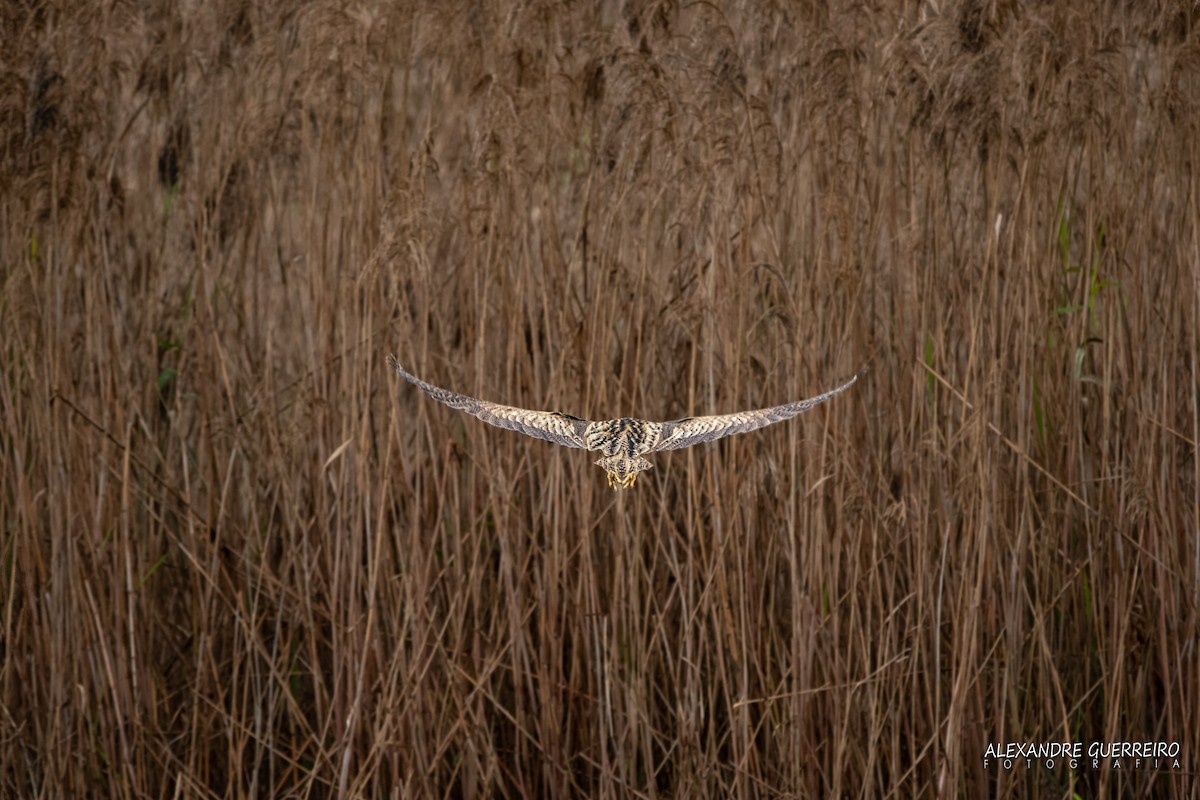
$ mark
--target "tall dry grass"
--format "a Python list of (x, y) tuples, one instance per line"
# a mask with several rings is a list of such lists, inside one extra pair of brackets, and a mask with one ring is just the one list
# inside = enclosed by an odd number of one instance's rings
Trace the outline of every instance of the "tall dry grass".
[[(965, 2), (746, 4), (286, 4), (225, 0), (198, 4), (6, 3), (0, 13), (0, 286), (0, 553), (0, 795), (15, 797), (1195, 796), (1200, 734), (1200, 396), (1194, 376), (1200, 364), (1200, 20), (1190, 4)], [(399, 385), (383, 364), (389, 350), (425, 379), (494, 400), (597, 417), (632, 414), (664, 419), (785, 402), (820, 391), (869, 362), (870, 377), (826, 408), (759, 433), (660, 457), (634, 490), (614, 495), (586, 455), (482, 426)], [(988, 742), (1177, 740), (1182, 768), (1000, 767), (982, 762)]]

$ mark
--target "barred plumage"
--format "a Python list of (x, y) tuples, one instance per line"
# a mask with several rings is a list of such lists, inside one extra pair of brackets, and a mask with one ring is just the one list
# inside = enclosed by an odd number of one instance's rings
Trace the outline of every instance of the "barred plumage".
[(497, 404), (449, 391), (423, 381), (404, 370), (394, 356), (388, 355), (388, 364), (402, 377), (439, 402), (472, 415), (489, 424), (567, 446), (600, 452), (603, 456), (595, 462), (606, 470), (610, 487), (615, 489), (631, 487), (639, 473), (653, 466), (643, 456), (648, 453), (682, 448), (750, 431), (794, 417), (828, 400), (852, 386), (866, 371), (865, 367), (848, 381), (834, 389), (809, 399), (772, 407), (723, 415), (696, 417), (661, 423), (632, 418), (589, 421), (558, 412), (535, 411)]

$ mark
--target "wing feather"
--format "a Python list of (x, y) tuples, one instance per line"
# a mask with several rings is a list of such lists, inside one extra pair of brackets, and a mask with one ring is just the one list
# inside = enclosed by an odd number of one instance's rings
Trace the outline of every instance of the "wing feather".
[(569, 447), (586, 448), (584, 434), (590, 422), (558, 412), (535, 411), (497, 404), (453, 392), (430, 384), (405, 371), (393, 355), (388, 355), (388, 363), (396, 373), (420, 389), (432, 398), (454, 409), (466, 412), (491, 425), (514, 431)]
[(732, 435), (752, 431), (799, 415), (843, 392), (855, 383), (866, 371), (865, 367), (847, 382), (829, 391), (811, 398), (778, 406), (730, 414), (698, 417), (663, 423), (661, 437), (651, 451), (658, 451), (680, 449), (701, 443), (713, 441)]

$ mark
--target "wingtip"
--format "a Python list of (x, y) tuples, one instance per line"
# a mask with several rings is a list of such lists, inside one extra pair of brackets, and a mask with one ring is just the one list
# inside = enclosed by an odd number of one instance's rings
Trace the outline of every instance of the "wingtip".
[(414, 381), (414, 377), (406, 371), (394, 354), (389, 354), (387, 357), (387, 362), (390, 368), (399, 376), (410, 382)]

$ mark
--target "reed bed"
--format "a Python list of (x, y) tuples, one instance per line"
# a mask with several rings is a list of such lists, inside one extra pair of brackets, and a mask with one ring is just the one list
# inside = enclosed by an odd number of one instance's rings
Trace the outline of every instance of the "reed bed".
[[(1200, 738), (1200, 389), (1200, 17), (1188, 3), (899, 2), (510, 4), (505, 2), (92, 4), (55, 0), (0, 9), (0, 323), (0, 795), (8, 797), (1195, 797)], [(661, 455), (632, 490), (614, 494), (586, 454), (494, 429), (432, 402), (386, 370), (388, 352), (425, 380), (494, 401), (585, 416), (666, 419), (772, 405), (815, 394), (870, 365), (854, 390), (796, 420), (713, 445)], [(985, 763), (989, 743), (1178, 742), (1181, 763), (1064, 766)]]

